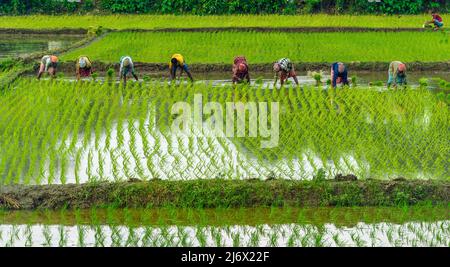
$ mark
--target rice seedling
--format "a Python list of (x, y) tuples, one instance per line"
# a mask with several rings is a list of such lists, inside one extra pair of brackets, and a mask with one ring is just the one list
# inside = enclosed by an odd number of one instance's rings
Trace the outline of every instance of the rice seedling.
[(293, 27), (294, 24), (297, 27), (353, 27), (357, 25), (369, 28), (379, 27), (384, 28), (419, 27), (428, 19), (428, 15), (377, 16), (375, 15), (332, 15), (323, 14), (305, 15), (232, 15), (220, 16), (214, 15), (206, 16), (184, 15), (123, 15), (67, 15), (55, 16), (43, 15), (21, 16), (4, 16), (0, 24), (0, 28), (15, 28), (38, 29), (42, 28), (46, 29), (53, 28), (84, 28), (96, 33), (99, 27), (103, 27), (113, 29), (125, 29), (129, 28), (146, 29), (165, 28), (169, 27), (178, 28), (185, 28), (189, 24), (189, 28), (210, 27)]
[[(107, 179), (118, 181), (129, 178), (152, 179), (244, 178), (264, 177), (293, 179), (330, 178), (339, 173), (353, 173), (360, 178), (376, 177), (383, 178), (396, 177), (446, 179), (448, 175), (447, 160), (450, 154), (446, 137), (448, 133), (448, 108), (431, 91), (418, 89), (390, 92), (379, 92), (371, 89), (354, 87), (350, 90), (318, 90), (312, 86), (299, 89), (285, 88), (280, 91), (246, 87), (215, 89), (209, 86), (180, 87), (176, 88), (157, 82), (135, 86), (129, 85), (126, 90), (111, 85), (94, 82), (86, 83), (73, 83), (61, 81), (37, 81), (26, 79), (20, 79), (0, 95), (0, 105), (6, 111), (0, 120), (0, 179), (2, 184), (78, 183)], [(211, 99), (225, 106), (232, 99), (244, 102), (279, 102), (284, 111), (280, 114), (278, 147), (261, 149), (262, 137), (247, 137), (173, 136), (170, 127), (175, 118), (170, 115), (169, 107), (178, 101), (193, 101), (195, 93), (201, 93), (205, 99)], [(396, 198), (400, 203), (408, 197), (399, 193)], [(23, 107), (27, 107), (25, 112), (17, 112)], [(335, 109), (330, 100), (340, 108)]]
[[(229, 64), (237, 54), (245, 54), (250, 64), (263, 63), (270, 63), (281, 57), (288, 57), (295, 62), (332, 62), (338, 59), (335, 54), (339, 54), (339, 60), (345, 62), (359, 61), (364, 62), (387, 62), (400, 59), (405, 62), (421, 61), (425, 62), (444, 61), (449, 60), (450, 43), (439, 42), (442, 37), (431, 32), (360, 32), (356, 33), (346, 32), (314, 33), (252, 32), (182, 32), (178, 33), (168, 32), (118, 32), (109, 34), (100, 40), (80, 49), (76, 49), (62, 56), (60, 60), (71, 61), (75, 59), (81, 54), (87, 54), (102, 62), (116, 62), (124, 52), (123, 47), (127, 47), (126, 51), (136, 62), (165, 63), (176, 50), (184, 55), (189, 63), (210, 63)], [(283, 49), (279, 50), (279, 43), (283, 43)], [(133, 40), (133, 46), (128, 45), (129, 40)], [(398, 47), (406, 47), (409, 49), (398, 49)], [(414, 37), (414, 42), (409, 41)], [(328, 41), (332, 39), (332, 44)]]

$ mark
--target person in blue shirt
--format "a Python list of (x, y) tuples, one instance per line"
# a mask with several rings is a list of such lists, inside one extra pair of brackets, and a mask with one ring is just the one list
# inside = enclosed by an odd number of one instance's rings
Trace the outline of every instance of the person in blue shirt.
[(341, 62), (336, 62), (332, 64), (331, 69), (331, 84), (333, 88), (335, 88), (337, 84), (341, 83), (344, 85), (349, 85), (348, 76), (347, 70), (345, 64)]

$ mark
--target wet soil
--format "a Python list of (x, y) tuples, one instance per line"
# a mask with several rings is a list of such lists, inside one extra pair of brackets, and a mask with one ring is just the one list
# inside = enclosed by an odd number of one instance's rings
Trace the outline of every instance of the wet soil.
[[(194, 63), (189, 65), (191, 72), (202, 73), (221, 73), (231, 75), (231, 64), (216, 63), (212, 64), (204, 64)], [(441, 71), (450, 70), (450, 61), (445, 62), (407, 62), (409, 72), (422, 71)], [(351, 62), (346, 64), (348, 69), (354, 71), (374, 71), (386, 73), (389, 66), (390, 62)], [(168, 63), (151, 63), (135, 62), (135, 68), (138, 73), (150, 73), (154, 72), (159, 73), (168, 73)], [(321, 70), (328, 71), (332, 62), (299, 62), (295, 63), (296, 72), (317, 71)], [(119, 63), (97, 62), (99, 61), (93, 63), (93, 69), (101, 75), (104, 76), (109, 68), (113, 68), (117, 74), (119, 70)], [(249, 67), (249, 71), (253, 73), (272, 73), (272, 62), (265, 63), (251, 64)], [(58, 67), (58, 71), (61, 71), (65, 73), (75, 73), (75, 62), (61, 62)], [(37, 71), (39, 67), (37, 63), (35, 63), (33, 71)]]

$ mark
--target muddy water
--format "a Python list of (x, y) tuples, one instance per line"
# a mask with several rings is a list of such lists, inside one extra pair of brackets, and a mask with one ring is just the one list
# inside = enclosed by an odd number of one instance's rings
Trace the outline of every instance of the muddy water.
[[(443, 79), (450, 82), (450, 72), (446, 71), (427, 71), (425, 72), (412, 72), (408, 73), (408, 83), (413, 87), (419, 86), (419, 79), (424, 78), (428, 78), (428, 84), (430, 89), (437, 88), (437, 82), (433, 79)], [(217, 87), (227, 86), (231, 85), (231, 76), (229, 73), (217, 72), (213, 72), (209, 73), (197, 73), (193, 74), (195, 80), (195, 84), (205, 84)], [(350, 73), (349, 80), (352, 76), (356, 76), (356, 83), (360, 86), (367, 86), (371, 83), (374, 84), (381, 83), (385, 86), (387, 79), (387, 73), (383, 72), (370, 72), (363, 71), (359, 72), (354, 72)], [(274, 81), (274, 73), (252, 73), (252, 85), (272, 89)], [(316, 85), (316, 82), (310, 73), (298, 73), (298, 79), (301, 86)], [(167, 73), (141, 73), (140, 75), (141, 83), (144, 76), (146, 80), (155, 79), (163, 81), (168, 79)], [(323, 87), (327, 87), (326, 81), (330, 79), (329, 73), (325, 72), (322, 75), (321, 84)], [(64, 78), (65, 80), (75, 81), (75, 77), (73, 73), (65, 73)], [(95, 79), (100, 81), (104, 81), (105, 77), (101, 75)], [(289, 84), (295, 84), (293, 78), (289, 79)], [(186, 79), (182, 77), (182, 83), (189, 83)], [(134, 79), (129, 79), (128, 82), (135, 82)], [(84, 80), (89, 80), (92, 78), (84, 78)], [(118, 77), (114, 81), (119, 82)], [(278, 81), (277, 87), (281, 86)]]
[(0, 60), (7, 58), (22, 56), (33, 53), (47, 51), (64, 48), (69, 46), (73, 43), (82, 39), (84, 36), (72, 35), (49, 35), (17, 34), (0, 34)]
[[(197, 210), (183, 211), (168, 209), (164, 211), (150, 209), (142, 211), (130, 210), (98, 211), (92, 210), (79, 212), (75, 214), (62, 211), (45, 213), (45, 220), (35, 220), (43, 215), (35, 211), (32, 216), (20, 214), (0, 214), (3, 219), (0, 225), (0, 246), (79, 246), (229, 246), (363, 246), (447, 246), (450, 239), (450, 219), (436, 215), (445, 213), (445, 208), (425, 208), (405, 210), (398, 208), (367, 208), (289, 209), (242, 209), (238, 210), (228, 209), (223, 211), (211, 210)], [(22, 219), (11, 220), (12, 216), (19, 219), (22, 215)], [(57, 220), (55, 214), (59, 215)]]

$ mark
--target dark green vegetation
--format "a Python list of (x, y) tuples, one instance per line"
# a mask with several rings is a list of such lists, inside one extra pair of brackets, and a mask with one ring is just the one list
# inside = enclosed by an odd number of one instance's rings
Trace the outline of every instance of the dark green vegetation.
[(338, 1), (330, 0), (296, 0), (292, 1), (288, 0), (260, 0), (256, 1), (236, 0), (194, 0), (190, 1), (164, 0), (143, 1), (139, 0), (100, 0), (96, 1), (92, 0), (77, 1), (45, 0), (2, 0), (0, 7), (0, 14), (20, 14), (41, 13), (52, 14), (98, 12), (105, 13), (129, 13), (188, 14), (210, 15), (215, 14), (281, 14), (312, 13), (317, 12), (338, 13), (401, 14), (415, 14), (427, 12), (431, 8), (436, 8), (443, 12), (448, 12), (450, 6), (447, 0), (409, 0), (405, 1), (391, 0), (376, 1), (358, 0), (342, 0)]
[(76, 185), (53, 185), (31, 186), (21, 185), (7, 186), (0, 189), (0, 207), (8, 209), (54, 209), (63, 208), (118, 207), (172, 207), (195, 208), (279, 206), (310, 206), (314, 207), (327, 206), (389, 206), (423, 204), (439, 204), (448, 205), (450, 198), (450, 182), (444, 181), (394, 179), (390, 181), (374, 180), (370, 179), (358, 181), (321, 181), (261, 180), (257, 179), (243, 180), (224, 180), (220, 179), (181, 181), (168, 181), (155, 179), (149, 182), (144, 182), (92, 183)]

